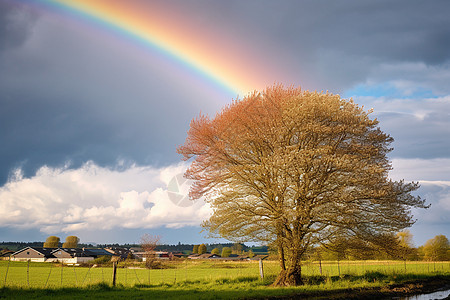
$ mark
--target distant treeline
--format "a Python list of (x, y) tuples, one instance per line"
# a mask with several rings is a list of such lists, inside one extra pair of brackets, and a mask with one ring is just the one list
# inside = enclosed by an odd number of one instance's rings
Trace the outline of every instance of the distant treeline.
[[(212, 249), (217, 248), (220, 250), (225, 247), (233, 248), (237, 248), (241, 251), (247, 252), (251, 250), (255, 253), (268, 253), (268, 246), (255, 246), (249, 247), (244, 244), (224, 243), (220, 244), (204, 244), (207, 246), (207, 250), (209, 253)], [(0, 242), (0, 249), (8, 249), (14, 251), (22, 249), (26, 247), (43, 247), (44, 241), (40, 241), (38, 242)], [(183, 244), (179, 243), (175, 245), (165, 244), (158, 245), (156, 248), (157, 251), (180, 252), (191, 252), (196, 244)], [(77, 248), (91, 248), (95, 247), (102, 248), (110, 247), (131, 248), (140, 248), (140, 244), (95, 244), (97, 245), (79, 243)], [(59, 243), (58, 247), (62, 247), (62, 243)]]
[[(16, 251), (22, 249), (26, 247), (43, 247), (44, 242), (42, 241), (38, 241), (40, 242), (0, 242), (0, 249), (8, 249), (14, 251)], [(83, 247), (87, 248), (91, 248), (95, 247), (95, 246), (91, 244), (87, 244), (79, 243), (77, 248), (83, 248)], [(63, 243), (59, 243), (57, 247), (62, 247)]]
[[(268, 253), (268, 246), (246, 246), (245, 244), (227, 243), (218, 243), (210, 244), (204, 243), (207, 247), (207, 251), (210, 252), (217, 247), (221, 251), (223, 247), (228, 247), (234, 250), (246, 252), (250, 250), (256, 254), (261, 253)], [(181, 252), (188, 253), (192, 252), (194, 246), (200, 244), (183, 244), (179, 243), (175, 245), (167, 244), (156, 245), (156, 251)], [(138, 248), (141, 246), (138, 244), (98, 244), (97, 247), (105, 248), (108, 247), (115, 247), (134, 248)]]

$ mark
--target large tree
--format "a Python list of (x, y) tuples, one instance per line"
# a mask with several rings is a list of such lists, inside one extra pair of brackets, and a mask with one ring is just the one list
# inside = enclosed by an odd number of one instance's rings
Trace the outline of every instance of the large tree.
[(281, 271), (274, 285), (301, 285), (301, 257), (309, 247), (338, 238), (356, 237), (373, 243), (387, 241), (383, 236), (392, 236), (391, 232), (400, 231), (414, 223), (410, 211), (412, 207), (425, 207), (424, 200), (409, 194), (418, 188), (418, 183), (392, 182), (387, 175), (392, 166), (387, 156), (393, 139), (378, 128), (378, 121), (369, 118), (369, 114), (351, 100), (341, 99), (338, 95), (304, 91), (300, 89), (273, 86), (260, 93), (256, 92), (227, 106), (212, 119), (202, 114), (191, 122), (186, 142), (176, 150), (187, 160), (194, 158), (185, 175), (194, 181), (189, 194), (192, 199), (204, 197), (214, 209), (211, 218), (203, 224), (209, 231), (235, 241), (261, 241), (271, 243), (278, 248)]

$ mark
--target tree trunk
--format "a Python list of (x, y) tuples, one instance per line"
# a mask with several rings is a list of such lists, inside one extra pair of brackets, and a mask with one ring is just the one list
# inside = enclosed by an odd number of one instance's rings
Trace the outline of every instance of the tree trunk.
[(290, 248), (289, 252), (288, 268), (283, 270), (283, 268), (273, 284), (273, 286), (297, 286), (303, 284), (301, 273), (301, 253), (300, 249)]
[(281, 243), (280, 244), (278, 248), (279, 256), (280, 267), (282, 271), (284, 271), (286, 270), (285, 259), (284, 249)]

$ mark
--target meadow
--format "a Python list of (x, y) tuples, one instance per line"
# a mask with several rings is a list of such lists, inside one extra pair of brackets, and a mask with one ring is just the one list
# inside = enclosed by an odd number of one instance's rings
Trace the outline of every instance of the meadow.
[(89, 265), (85, 267), (46, 263), (37, 263), (0, 261), (0, 298), (38, 298), (51, 296), (65, 299), (83, 297), (84, 293), (90, 297), (103, 298), (119, 298), (125, 296), (136, 298), (150, 296), (154, 298), (183, 298), (188, 299), (193, 297), (202, 299), (225, 298), (283, 296), (296, 294), (321, 295), (343, 291), (377, 288), (413, 280), (426, 280), (432, 278), (445, 278), (450, 280), (450, 262), (363, 261), (305, 262), (302, 269), (305, 280), (305, 286), (290, 288), (275, 288), (270, 286), (279, 270), (278, 263), (274, 261), (264, 261), (264, 280), (259, 277), (259, 263), (255, 261), (231, 261), (227, 262), (210, 260), (181, 260), (166, 262), (164, 269), (146, 269), (143, 265), (130, 262), (119, 262), (116, 277), (116, 287), (112, 288), (112, 267)]

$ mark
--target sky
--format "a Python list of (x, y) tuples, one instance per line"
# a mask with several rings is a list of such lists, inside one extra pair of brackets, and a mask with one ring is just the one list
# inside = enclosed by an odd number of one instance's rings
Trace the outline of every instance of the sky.
[(208, 238), (199, 225), (212, 211), (203, 201), (190, 202), (185, 196), (190, 184), (181, 177), (187, 165), (176, 152), (176, 147), (184, 143), (190, 121), (201, 112), (212, 116), (224, 106), (252, 92), (277, 83), (301, 87), (305, 90), (330, 91), (374, 111), (370, 116), (378, 119), (380, 128), (395, 139), (390, 157), (394, 168), (389, 175), (393, 180), (418, 181), (422, 185), (416, 193), (427, 200), (431, 208), (412, 211), (417, 222), (410, 229), (417, 247), (440, 233), (450, 237), (450, 8), (449, 1), (284, 0), (280, 1), (256, 0), (175, 0), (155, 1), (133, 0), (78, 0), (76, 6), (65, 0), (0, 0), (0, 241), (43, 241), (48, 235), (57, 235), (63, 240), (70, 235), (77, 235), (84, 243), (138, 243), (144, 233), (160, 235), (164, 243), (212, 243), (220, 240)]

